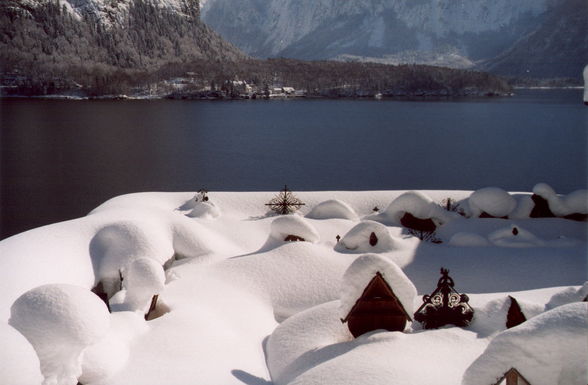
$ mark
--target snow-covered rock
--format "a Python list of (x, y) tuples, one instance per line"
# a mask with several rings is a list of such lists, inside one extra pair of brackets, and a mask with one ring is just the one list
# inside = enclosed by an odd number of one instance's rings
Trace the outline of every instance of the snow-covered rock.
[(419, 219), (431, 219), (438, 226), (454, 218), (457, 214), (449, 212), (436, 203), (429, 197), (423, 193), (418, 191), (410, 191), (402, 194), (392, 201), (382, 214), (379, 217), (383, 219), (386, 223), (397, 225), (401, 225), (401, 218), (407, 213)]
[(349, 267), (345, 273), (342, 281), (339, 313), (341, 318), (345, 318), (362, 294), (366, 287), (378, 272), (381, 274), (399, 300), (401, 304), (409, 315), (414, 314), (414, 304), (417, 293), (417, 291), (414, 285), (398, 265), (386, 258), (375, 254), (366, 254), (357, 258)]
[(43, 380), (40, 370), (40, 364), (36, 353), (33, 347), (26, 338), (13, 327), (5, 323), (0, 322), (0, 341), (2, 341), (2, 349), (0, 349), (0, 383), (8, 385), (25, 385), (40, 384)]
[[(297, 215), (287, 215), (285, 216), (281, 216), (277, 218), (272, 222), (270, 232), (270, 238), (276, 241), (286, 241), (287, 238), (292, 236), (300, 238), (307, 242), (315, 243), (319, 241), (320, 236), (314, 227), (307, 221), (303, 218)], [(288, 239), (292, 241), (297, 239)]]
[(468, 201), (471, 217), (478, 217), (484, 213), (497, 218), (508, 217), (511, 212), (516, 208), (516, 201), (509, 193), (502, 189), (497, 187), (487, 187), (478, 190), (472, 193)]
[(42, 373), (45, 378), (43, 385), (75, 385), (82, 372), (81, 360), (83, 350), (87, 347), (100, 341), (105, 335), (109, 329), (110, 319), (109, 313), (104, 303), (93, 293), (86, 289), (72, 285), (56, 284), (50, 284), (33, 289), (25, 293), (15, 301), (11, 308), (11, 316), (9, 323), (26, 337), (33, 346), (39, 358)]
[(588, 346), (587, 342), (588, 332), (588, 303), (582, 302), (561, 306), (539, 315), (516, 327), (506, 330), (493, 338), (484, 352), (466, 371), (463, 378), (462, 385), (480, 385), (495, 384), (509, 369), (514, 368), (533, 385), (585, 385), (588, 374), (588, 369), (586, 365), (588, 361)]
[(366, 253), (375, 253), (388, 252), (394, 250), (397, 246), (395, 241), (385, 225), (374, 221), (367, 220), (359, 223), (346, 233), (335, 248), (339, 251), (345, 252)]
[(331, 200), (323, 201), (312, 209), (306, 216), (313, 219), (333, 219), (338, 218), (342, 219), (357, 220), (358, 217), (354, 210), (346, 203), (340, 200), (336, 199)]
[(166, 279), (165, 273), (163, 267), (157, 262), (149, 258), (140, 258), (133, 261), (125, 270), (123, 274), (123, 285), (126, 290), (126, 294), (123, 306), (125, 310), (134, 311), (138, 311), (144, 313), (149, 305), (152, 297), (159, 294), (163, 291), (165, 285)]

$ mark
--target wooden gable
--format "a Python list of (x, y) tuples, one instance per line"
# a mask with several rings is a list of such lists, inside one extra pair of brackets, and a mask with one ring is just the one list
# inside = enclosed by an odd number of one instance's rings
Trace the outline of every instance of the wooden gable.
[(493, 385), (531, 385), (521, 374), (517, 369), (511, 368)]
[(367, 285), (360, 297), (342, 322), (347, 322), (350, 331), (356, 337), (368, 332), (379, 329), (394, 331), (403, 331), (407, 321), (412, 321), (410, 317), (391, 288), (380, 273), (378, 271), (373, 279)]
[(524, 315), (518, 302), (513, 296), (509, 296), (510, 304), (507, 315), (506, 326), (507, 328), (511, 328), (519, 325), (527, 320), (526, 316)]

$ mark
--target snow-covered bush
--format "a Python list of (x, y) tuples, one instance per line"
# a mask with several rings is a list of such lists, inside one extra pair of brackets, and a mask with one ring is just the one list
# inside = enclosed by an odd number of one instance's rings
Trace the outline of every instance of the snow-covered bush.
[(308, 218), (317, 219), (332, 219), (336, 218), (353, 220), (357, 220), (358, 217), (354, 210), (346, 203), (340, 200), (334, 199), (322, 202), (313, 208), (307, 215)]
[(588, 330), (588, 302), (579, 302), (558, 307), (550, 311), (541, 314), (515, 327), (498, 334), (490, 343), (484, 352), (466, 371), (463, 378), (462, 385), (482, 385), (495, 384), (509, 369), (514, 368), (533, 385), (585, 385), (588, 374), (586, 363), (588, 359), (588, 345), (586, 341)]
[(453, 212), (449, 212), (436, 203), (429, 197), (422, 193), (417, 191), (409, 191), (399, 196), (389, 204), (389, 205), (381, 215), (385, 222), (395, 225), (401, 225), (401, 220), (407, 213), (418, 219), (422, 220), (431, 219), (436, 226), (441, 225), (454, 218), (459, 216)]
[(583, 215), (588, 214), (588, 190), (577, 190), (564, 196), (557, 195), (552, 187), (545, 183), (539, 183), (533, 187), (533, 193), (539, 196), (547, 201), (549, 208), (554, 215), (558, 217), (565, 217), (574, 214), (579, 214)]
[(34, 349), (24, 336), (11, 326), (5, 323), (0, 323), (0, 339), (2, 346), (0, 350), (0, 383), (8, 385), (23, 385), (40, 384), (43, 380), (40, 370), (40, 362)]
[[(124, 220), (108, 224), (98, 231), (90, 242), (90, 252), (94, 263), (97, 268), (97, 278), (103, 285), (104, 290), (109, 297), (115, 294), (120, 288), (120, 271), (130, 264), (133, 260), (144, 257), (148, 257), (156, 260), (162, 264), (175, 254), (176, 244), (176, 235), (170, 236), (170, 231), (152, 218), (145, 216), (144, 220)], [(188, 235), (183, 235), (179, 238), (189, 240)]]
[(186, 216), (193, 218), (199, 218), (212, 219), (220, 217), (221, 213), (218, 207), (208, 200), (203, 202), (196, 202), (190, 212)]
[(83, 350), (103, 338), (109, 328), (110, 316), (104, 302), (89, 290), (78, 286), (59, 284), (50, 284), (35, 288), (25, 293), (16, 300), (11, 308), (11, 316), (9, 323), (26, 337), (32, 345), (37, 353), (41, 366), (41, 371), (45, 379), (43, 385), (75, 385), (82, 372), (81, 360)]
[(157, 262), (149, 258), (140, 258), (133, 261), (125, 270), (123, 283), (126, 290), (126, 295), (123, 306), (125, 310), (134, 311), (145, 312), (153, 296), (162, 292), (164, 288), (166, 279), (163, 267)]
[(358, 253), (374, 252), (377, 253), (392, 251), (396, 248), (395, 242), (393, 238), (390, 234), (387, 227), (375, 221), (363, 221), (352, 228), (339, 242), (337, 246), (337, 251), (350, 251)]
[(344, 274), (340, 294), (340, 315), (342, 319), (346, 317), (357, 301), (361, 296), (366, 287), (374, 277), (379, 272), (395, 294), (406, 311), (411, 316), (414, 312), (414, 301), (417, 294), (417, 291), (414, 285), (404, 273), (400, 267), (393, 262), (381, 256), (374, 254), (366, 254), (357, 258), (349, 267)]
[(502, 189), (497, 187), (486, 187), (473, 192), (469, 198), (468, 202), (470, 214), (473, 217), (478, 217), (486, 215), (497, 218), (508, 217), (516, 207), (517, 203), (515, 199), (509, 193)]
[(297, 215), (286, 215), (275, 219), (271, 224), (270, 234), (270, 238), (275, 241), (298, 240), (303, 240), (308, 242), (315, 243), (319, 241), (320, 237), (315, 228), (303, 218)]

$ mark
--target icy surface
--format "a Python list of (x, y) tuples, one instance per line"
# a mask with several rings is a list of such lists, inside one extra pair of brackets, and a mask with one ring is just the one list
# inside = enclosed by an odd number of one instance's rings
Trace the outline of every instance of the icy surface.
[[(509, 294), (516, 298), (530, 323), (547, 310), (563, 308), (586, 297), (586, 223), (557, 218), (533, 218), (523, 215), (506, 220), (469, 218), (446, 212), (438, 203), (448, 198), (465, 206), (471, 191), (385, 191), (331, 192), (296, 192), (306, 204), (298, 215), (268, 216), (266, 204), (276, 192), (213, 192), (208, 195), (223, 214), (213, 219), (186, 216), (195, 206), (194, 193), (142, 193), (119, 196), (99, 206), (85, 217), (32, 230), (0, 242), (0, 322), (7, 324), (12, 304), (27, 291), (46, 284), (79, 285), (105, 313), (107, 308), (88, 290), (103, 282), (110, 296), (111, 313), (101, 339), (91, 343), (75, 361), (72, 347), (63, 360), (55, 351), (58, 346), (71, 346), (76, 328), (63, 335), (44, 333), (57, 347), (48, 349), (62, 362), (76, 361), (77, 379), (87, 385), (236, 384), (288, 384), (397, 383), (458, 385), (465, 371), (504, 330)], [(476, 315), (468, 329), (449, 327), (434, 331), (420, 330), (417, 322), (403, 333), (377, 332), (353, 339), (340, 319), (343, 301), (349, 308), (378, 270), (383, 273), (410, 315), (422, 302), (411, 285), (422, 295), (433, 292), (442, 266), (448, 268), (459, 292), (468, 294)], [(430, 215), (442, 224), (436, 229), (441, 245), (418, 240), (383, 213), (374, 215), (373, 207), (383, 208), (406, 199), (401, 206), (414, 206), (415, 213)], [(11, 372), (15, 383), (40, 383), (39, 359), (26, 339), (15, 337), (11, 328), (14, 339), (6, 338), (12, 366), (38, 370)], [(325, 201), (344, 201), (357, 216), (357, 220), (338, 218), (312, 219), (308, 214)], [(142, 311), (124, 311), (129, 292), (138, 288), (144, 305), (158, 291), (157, 318), (145, 322)], [(50, 321), (53, 313), (35, 306), (38, 311), (25, 319), (33, 325)], [(62, 307), (65, 314), (92, 314), (92, 306), (84, 305), (81, 313), (74, 304)], [(528, 202), (532, 193), (509, 193), (519, 202)], [(305, 238), (306, 242), (285, 242), (288, 234)], [(143, 268), (135, 270), (138, 281), (129, 280), (129, 272), (145, 262)], [(343, 241), (359, 245), (355, 252), (344, 247)], [(379, 239), (375, 247), (369, 244), (372, 231)], [(362, 246), (371, 254), (360, 258)], [(2, 342), (9, 331), (0, 330)], [(515, 240), (525, 247), (510, 247)], [(68, 299), (60, 295), (58, 303)]]
[(540, 315), (518, 326), (503, 332), (495, 337), (490, 343), (484, 352), (465, 372), (462, 385), (491, 384), (496, 383), (508, 370), (514, 367), (533, 385), (584, 385), (588, 374), (586, 364), (588, 357), (588, 303), (581, 302), (561, 306)]
[(43, 375), (45, 379), (43, 383), (49, 385), (75, 385), (82, 371), (81, 364), (81, 354), (85, 348), (99, 341), (106, 333), (109, 327), (110, 318), (105, 304), (94, 294), (87, 289), (71, 285), (55, 284), (43, 286), (30, 290), (17, 299), (11, 308), (11, 317), (9, 323), (24, 335), (33, 346), (39, 358)]

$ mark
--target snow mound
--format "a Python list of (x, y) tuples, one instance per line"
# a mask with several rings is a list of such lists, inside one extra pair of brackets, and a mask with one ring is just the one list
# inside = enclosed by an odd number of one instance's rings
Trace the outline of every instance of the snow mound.
[(82, 372), (81, 359), (81, 354), (86, 347), (98, 342), (107, 333), (110, 322), (110, 316), (104, 303), (94, 294), (88, 290), (77, 286), (61, 284), (50, 284), (35, 288), (25, 293), (17, 299), (11, 308), (11, 316), (9, 323), (26, 337), (33, 346), (39, 358), (42, 373), (45, 378), (44, 384), (68, 385), (75, 384)]
[(123, 283), (126, 290), (126, 295), (124, 303), (125, 310), (134, 311), (139, 311), (144, 313), (153, 296), (162, 292), (164, 288), (166, 279), (165, 273), (163, 267), (157, 262), (149, 258), (140, 258), (133, 261), (124, 272), (124, 278)]
[(434, 202), (431, 198), (419, 191), (409, 191), (399, 196), (393, 200), (381, 215), (385, 220), (395, 225), (401, 225), (400, 221), (403, 216), (408, 213), (419, 219), (432, 219), (437, 226), (441, 225), (452, 219), (453, 215)]
[(96, 233), (90, 244), (90, 252), (98, 268), (97, 279), (103, 282), (106, 293), (111, 296), (118, 290), (120, 270), (124, 269), (136, 259), (144, 257), (149, 257), (157, 260), (162, 264), (174, 255), (174, 245), (169, 232), (163, 231), (160, 225), (153, 224), (146, 220), (141, 222), (137, 221), (121, 221), (106, 225)]
[(206, 201), (204, 202), (196, 202), (191, 210), (187, 215), (188, 217), (195, 218), (214, 219), (220, 217), (221, 213), (219, 208), (211, 202)]
[(399, 267), (393, 262), (385, 258), (375, 254), (366, 254), (357, 258), (349, 267), (344, 274), (342, 281), (341, 291), (341, 296), (340, 315), (342, 319), (346, 317), (363, 293), (365, 288), (378, 272), (381, 274), (399, 300), (409, 316), (414, 313), (414, 303), (417, 293), (415, 286)]
[[(352, 340), (353, 336), (349, 333), (348, 329), (340, 320), (338, 311), (339, 307), (339, 301), (332, 301), (311, 308), (293, 315), (277, 327), (271, 335), (267, 344), (267, 364), (274, 384), (286, 384), (302, 372), (315, 365), (317, 357), (309, 356), (308, 351), (323, 357), (328, 356), (329, 346), (335, 344)], [(323, 354), (317, 353), (322, 350)]]
[(2, 341), (2, 349), (0, 349), (0, 383), (8, 385), (23, 385), (40, 384), (43, 380), (40, 370), (39, 360), (35, 351), (32, 346), (23, 335), (11, 326), (4, 323), (0, 323), (0, 341)]
[(478, 190), (472, 193), (468, 201), (471, 217), (479, 217), (484, 213), (497, 218), (508, 217), (516, 207), (517, 203), (515, 199), (509, 193), (502, 189), (497, 187), (487, 187)]
[(358, 217), (354, 210), (346, 203), (342, 201), (337, 199), (333, 199), (322, 202), (313, 208), (307, 215), (308, 218), (315, 219), (342, 219), (357, 220)]
[(463, 247), (483, 247), (490, 246), (490, 244), (486, 238), (480, 235), (475, 233), (463, 232), (458, 232), (451, 237), (448, 244), (452, 246)]
[(508, 371), (513, 367), (533, 385), (585, 385), (588, 372), (586, 364), (588, 360), (588, 346), (587, 342), (588, 328), (588, 303), (583, 302), (564, 305), (544, 313), (516, 327), (506, 330), (495, 337), (489, 344), (484, 353), (466, 370), (463, 379), (462, 385), (481, 385), (494, 384)]
[(560, 292), (553, 295), (545, 306), (545, 310), (550, 310), (563, 305), (575, 302), (586, 301), (588, 297), (588, 280), (581, 287), (577, 289), (573, 287), (567, 288)]
[[(509, 309), (511, 305), (511, 300), (508, 295), (504, 297), (495, 299), (488, 302), (482, 308), (474, 307), (475, 312), (473, 320), (469, 328), (483, 336), (489, 336), (503, 331), (507, 329), (506, 325)], [(544, 305), (515, 298), (523, 314), (527, 320), (540, 314), (544, 311)]]
[(494, 245), (504, 247), (540, 247), (545, 245), (544, 241), (540, 239), (530, 232), (516, 225), (511, 225), (510, 227), (499, 229), (489, 234), (488, 238)]
[[(297, 215), (285, 215), (287, 216), (282, 216), (276, 219), (271, 223), (270, 234), (270, 238), (276, 241), (286, 241), (288, 237), (292, 237), (292, 236), (300, 238), (305, 241), (313, 243), (317, 243), (320, 238), (319, 234), (314, 227), (303, 218)], [(291, 238), (287, 240), (296, 240)]]
[(84, 350), (82, 367), (83, 371), (82, 375), (79, 380), (82, 384), (105, 383), (111, 377), (123, 369), (126, 365), (129, 359), (130, 353), (130, 342), (138, 335), (147, 331), (148, 328), (142, 315), (138, 315), (131, 312), (117, 312), (111, 314), (111, 320), (109, 332), (101, 341), (96, 344), (90, 346)]
[(559, 196), (552, 187), (545, 183), (539, 183), (533, 187), (533, 193), (541, 197), (547, 201), (550, 209), (555, 216), (562, 217), (572, 214), (588, 214), (588, 190), (577, 190), (565, 196)]
[(396, 248), (395, 242), (393, 238), (390, 234), (387, 227), (380, 223), (373, 221), (363, 221), (352, 228), (340, 241), (336, 247), (337, 251), (351, 251), (359, 253), (367, 253), (372, 252), (379, 253), (391, 251)]

